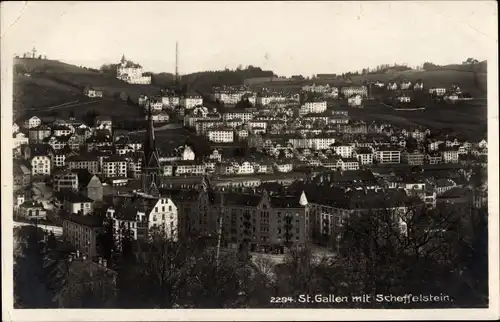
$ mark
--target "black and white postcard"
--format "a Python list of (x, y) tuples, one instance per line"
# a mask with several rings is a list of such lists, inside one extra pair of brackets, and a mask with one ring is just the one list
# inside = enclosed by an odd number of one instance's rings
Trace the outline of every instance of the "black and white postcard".
[(1, 3), (2, 278), (3, 320), (8, 321), (336, 320), (443, 319), (499, 319), (498, 92), (498, 7), (495, 1), (116, 1), (10, 1)]

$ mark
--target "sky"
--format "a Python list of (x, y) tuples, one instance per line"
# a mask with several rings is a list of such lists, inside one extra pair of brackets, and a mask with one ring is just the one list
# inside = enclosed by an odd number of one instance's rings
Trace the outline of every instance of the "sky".
[(307, 76), (319, 73), (342, 73), (382, 64), (405, 63), (413, 67), (428, 61), (438, 64), (460, 63), (470, 56), (482, 61), (490, 57), (492, 45), (497, 43), (497, 5), (495, 1), (470, 1), (330, 2), (324, 1), (282, 2), (80, 2), (2, 1), (1, 32), (4, 46), (12, 53), (21, 54), (35, 47), (39, 53), (65, 62), (97, 68), (106, 63), (117, 63), (122, 55), (142, 65), (146, 71), (175, 73), (175, 42), (179, 42), (179, 72), (183, 74), (206, 70), (216, 70), (251, 65), (272, 70), (280, 76), (300, 74)]

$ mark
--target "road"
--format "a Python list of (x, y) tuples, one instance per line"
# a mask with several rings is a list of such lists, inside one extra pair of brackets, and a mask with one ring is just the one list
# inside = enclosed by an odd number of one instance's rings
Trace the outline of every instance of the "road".
[(82, 102), (78, 101), (74, 101), (62, 104), (60, 104), (53, 106), (42, 108), (30, 109), (33, 110), (46, 112), (44, 111), (50, 111), (54, 110), (67, 108), (81, 106), (95, 103), (99, 101), (100, 100), (91, 100), (93, 101)]
[[(56, 237), (59, 236), (61, 236), (63, 233), (63, 228), (58, 226), (47, 225), (40, 223), (37, 226), (47, 232), (53, 232)], [(27, 226), (35, 226), (35, 224), (34, 223), (30, 223), (14, 221), (13, 224), (14, 227)]]
[[(155, 132), (158, 131), (169, 130), (180, 129), (184, 127), (180, 124), (174, 123), (171, 123), (155, 128)], [(142, 130), (132, 131), (128, 133), (130, 134), (134, 134), (141, 133), (146, 131), (146, 129), (140, 129)]]

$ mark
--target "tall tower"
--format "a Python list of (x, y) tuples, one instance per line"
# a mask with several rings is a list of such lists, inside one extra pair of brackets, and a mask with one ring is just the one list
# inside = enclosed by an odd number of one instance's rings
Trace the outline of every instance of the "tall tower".
[(178, 43), (176, 40), (176, 45), (175, 68), (175, 80), (176, 86), (179, 86), (179, 76), (178, 72), (179, 62), (179, 52)]
[(149, 99), (146, 103), (148, 107), (148, 123), (146, 132), (146, 136), (144, 144), (144, 155), (142, 171), (142, 184), (143, 192), (147, 194), (155, 196), (159, 195), (158, 187), (159, 188), (161, 183), (160, 181), (161, 171), (159, 161), (159, 155), (155, 145), (154, 126), (153, 127), (152, 110), (151, 105)]

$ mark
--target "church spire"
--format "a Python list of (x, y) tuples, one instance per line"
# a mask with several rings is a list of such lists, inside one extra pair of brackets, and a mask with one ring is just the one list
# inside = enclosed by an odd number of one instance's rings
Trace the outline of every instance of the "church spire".
[(152, 113), (151, 109), (152, 109), (149, 99), (146, 103), (148, 110), (148, 116), (147, 120), (148, 122), (146, 132), (146, 136), (144, 144), (144, 152), (142, 180), (144, 193), (156, 195), (158, 194), (158, 189), (160, 186), (160, 181), (161, 171), (159, 161), (159, 156), (155, 144), (154, 128), (153, 124)]
[(152, 109), (151, 102), (149, 99), (146, 103), (148, 108), (148, 121), (146, 133), (146, 138), (144, 146), (145, 165), (149, 167), (154, 167), (159, 166), (159, 159), (155, 144), (155, 137), (153, 120), (152, 115)]

